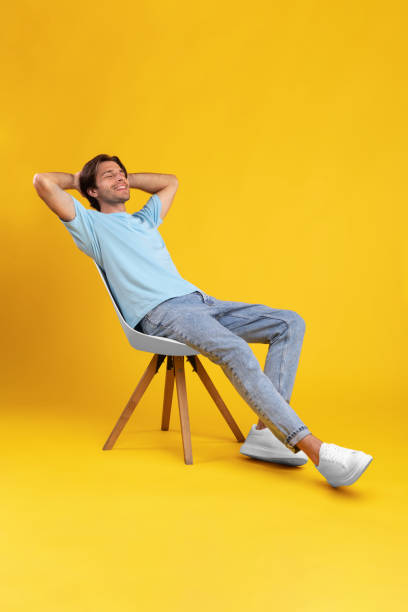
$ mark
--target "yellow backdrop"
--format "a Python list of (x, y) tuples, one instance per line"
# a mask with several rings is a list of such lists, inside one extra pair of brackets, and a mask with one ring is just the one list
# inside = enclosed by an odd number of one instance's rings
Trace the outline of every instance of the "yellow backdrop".
[[(181, 610), (255, 610), (274, 605), (295, 610), (389, 610), (392, 603), (405, 603), (406, 532), (405, 433), (408, 421), (406, 380), (408, 281), (406, 148), (407, 144), (407, 10), (404, 2), (266, 2), (127, 2), (49, 2), (15, 2), (3, 9), (2, 184), (2, 301), (4, 456), (6, 491), (2, 521), (8, 535), (6, 610)], [(164, 370), (163, 366), (112, 452), (100, 450), (151, 357), (130, 348), (93, 261), (77, 249), (67, 230), (35, 192), (31, 181), (36, 172), (75, 172), (99, 152), (119, 156), (129, 172), (175, 173), (180, 187), (160, 232), (181, 275), (216, 298), (261, 303), (297, 311), (306, 320), (306, 332), (291, 404), (318, 438), (370, 453), (375, 459), (357, 484), (334, 491), (310, 464), (296, 470), (244, 459), (189, 363), (186, 367), (195, 464), (184, 466), (175, 397), (170, 432), (159, 432)], [(216, 365), (203, 358), (209, 374), (246, 435), (257, 418)], [(133, 189), (126, 211), (135, 213), (150, 195)], [(251, 345), (263, 366), (267, 346)], [(71, 191), (86, 207), (90, 204), (75, 191)]]

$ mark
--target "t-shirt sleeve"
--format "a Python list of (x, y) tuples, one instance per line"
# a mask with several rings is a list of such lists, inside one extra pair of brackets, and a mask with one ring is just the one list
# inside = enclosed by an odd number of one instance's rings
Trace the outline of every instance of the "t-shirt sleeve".
[(162, 202), (157, 194), (152, 194), (152, 195), (142, 209), (132, 215), (135, 217), (139, 217), (143, 220), (147, 221), (152, 227), (157, 227), (164, 221), (160, 216), (162, 206)]
[(75, 208), (75, 218), (69, 221), (65, 221), (58, 217), (71, 234), (77, 247), (83, 252), (98, 262), (100, 261), (100, 251), (97, 237), (96, 235), (91, 211), (87, 210), (75, 197), (70, 194), (73, 199)]

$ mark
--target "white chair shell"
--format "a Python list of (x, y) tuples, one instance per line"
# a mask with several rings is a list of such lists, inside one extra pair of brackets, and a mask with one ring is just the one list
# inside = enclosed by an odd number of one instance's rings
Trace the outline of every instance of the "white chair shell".
[(124, 318), (111, 292), (106, 274), (102, 268), (93, 260), (97, 268), (105, 286), (111, 299), (123, 330), (131, 346), (138, 350), (156, 354), (176, 356), (188, 356), (200, 354), (199, 352), (191, 347), (174, 339), (151, 336), (136, 330), (129, 325)]

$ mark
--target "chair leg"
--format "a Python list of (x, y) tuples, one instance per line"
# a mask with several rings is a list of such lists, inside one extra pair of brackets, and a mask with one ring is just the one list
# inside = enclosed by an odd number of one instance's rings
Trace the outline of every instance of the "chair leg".
[[(176, 383), (185, 464), (193, 464), (191, 437), (184, 363), (184, 356), (168, 356), (167, 363), (161, 430), (168, 430), (169, 425), (174, 385)], [(160, 366), (164, 359), (165, 355), (155, 354), (151, 360), (107, 440), (103, 447), (103, 451), (112, 449), (116, 441)], [(238, 441), (243, 442), (245, 438), (212, 382), (197, 355), (188, 358), (193, 364), (194, 372), (195, 370)]]
[(184, 363), (184, 356), (173, 356), (174, 364), (174, 368), (176, 383), (180, 418), (184, 455), (185, 464), (193, 464), (190, 425), (189, 420), (188, 405), (185, 376)]
[(236, 438), (240, 442), (244, 442), (245, 438), (236, 422), (219, 394), (205, 369), (197, 355), (193, 355), (196, 366), (196, 370), (198, 375), (229, 426)]
[(169, 428), (170, 417), (172, 402), (174, 386), (174, 377), (175, 375), (174, 370), (174, 366), (172, 356), (168, 355), (167, 358), (167, 364), (163, 405), (162, 420), (161, 429), (167, 431)]
[(140, 380), (115, 426), (103, 447), (103, 450), (108, 450), (112, 449), (116, 441), (129, 419), (137, 405), (157, 371), (157, 365), (160, 356), (156, 353), (151, 360)]

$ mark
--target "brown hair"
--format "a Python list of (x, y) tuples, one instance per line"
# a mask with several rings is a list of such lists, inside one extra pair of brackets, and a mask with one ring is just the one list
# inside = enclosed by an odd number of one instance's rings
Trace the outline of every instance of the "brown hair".
[(127, 178), (127, 171), (125, 167), (117, 156), (110, 156), (106, 154), (99, 154), (85, 164), (80, 173), (79, 180), (80, 189), (83, 196), (87, 198), (91, 206), (100, 212), (100, 206), (97, 199), (87, 193), (87, 188), (96, 188), (96, 175), (100, 163), (106, 161), (114, 161), (121, 167)]

